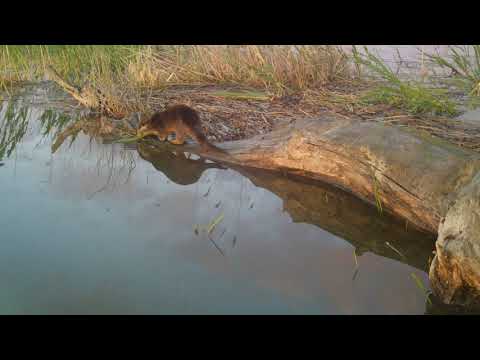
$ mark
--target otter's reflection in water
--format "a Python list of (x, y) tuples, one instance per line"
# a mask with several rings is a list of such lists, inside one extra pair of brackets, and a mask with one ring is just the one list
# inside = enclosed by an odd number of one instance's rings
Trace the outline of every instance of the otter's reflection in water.
[(183, 151), (171, 151), (159, 148), (151, 144), (139, 143), (136, 147), (141, 158), (151, 163), (155, 169), (163, 173), (170, 180), (180, 185), (190, 185), (196, 183), (207, 169), (226, 169), (225, 167), (215, 163), (209, 162), (205, 159), (201, 158), (193, 159), (197, 155), (190, 154), (186, 155)]

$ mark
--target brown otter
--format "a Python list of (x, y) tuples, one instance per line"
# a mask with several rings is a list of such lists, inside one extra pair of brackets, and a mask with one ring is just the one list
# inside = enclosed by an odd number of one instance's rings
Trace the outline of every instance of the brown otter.
[(165, 111), (156, 113), (146, 121), (141, 122), (136, 135), (143, 137), (149, 135), (156, 135), (160, 141), (165, 141), (170, 133), (175, 133), (175, 140), (170, 142), (174, 144), (184, 144), (185, 140), (187, 136), (192, 138), (199, 143), (203, 151), (214, 150), (224, 152), (208, 142), (207, 138), (203, 133), (199, 116), (195, 110), (186, 105), (179, 105), (170, 106)]

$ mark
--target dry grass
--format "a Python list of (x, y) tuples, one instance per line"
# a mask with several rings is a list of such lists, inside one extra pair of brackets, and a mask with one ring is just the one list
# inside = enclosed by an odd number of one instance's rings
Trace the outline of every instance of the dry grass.
[[(273, 115), (256, 109), (246, 110), (251, 104), (273, 100), (292, 94), (301, 94), (309, 89), (323, 91), (329, 86), (348, 83), (351, 77), (348, 58), (342, 50), (335, 46), (143, 46), (139, 47), (126, 47), (122, 50), (123, 58), (114, 60), (112, 56), (120, 54), (120, 50), (108, 47), (80, 49), (75, 47), (57, 52), (47, 49), (27, 49), (29, 53), (41, 54), (36, 61), (44, 71), (53, 67), (58, 76), (49, 76), (84, 105), (99, 110), (112, 117), (121, 118), (133, 112), (140, 112), (146, 115), (164, 108), (167, 103), (177, 102), (186, 103), (192, 98), (179, 90), (178, 85), (187, 86), (194, 93), (193, 102), (201, 109), (208, 109), (213, 112), (204, 114), (207, 119), (214, 118), (207, 130), (217, 140), (229, 140), (264, 132), (271, 127)], [(28, 67), (26, 58), (20, 50), (16, 49), (16, 58), (21, 70)], [(204, 88), (209, 85), (215, 85), (204, 104), (198, 101), (205, 93)], [(233, 134), (218, 123), (224, 121), (227, 128), (235, 123), (238, 128)], [(232, 109), (225, 105), (228, 99), (236, 106)], [(293, 109), (295, 115), (306, 115), (307, 111), (300, 112)], [(80, 57), (83, 65), (71, 59)], [(178, 96), (172, 96), (173, 89), (178, 92)], [(76, 65), (70, 67), (70, 59)], [(283, 109), (275, 115), (287, 112)], [(214, 112), (214, 107), (223, 109)], [(246, 118), (247, 113), (253, 115)], [(254, 131), (255, 123), (258, 129)], [(83, 74), (79, 69), (84, 68)]]
[(279, 95), (294, 91), (301, 91), (311, 88), (319, 88), (333, 83), (350, 79), (350, 70), (348, 57), (341, 49), (335, 46), (175, 46), (157, 49), (152, 47), (139, 50), (129, 63), (127, 68), (130, 79), (139, 86), (148, 87), (162, 87), (171, 84), (189, 84), (198, 83), (239, 85), (264, 90), (269, 93)]
[[(276, 119), (285, 118), (312, 117), (327, 108), (314, 104), (314, 100), (323, 99), (322, 105), (329, 103), (328, 87), (350, 84), (351, 75), (348, 58), (342, 50), (335, 46), (145, 46), (131, 50), (123, 72), (118, 70), (110, 71), (104, 66), (90, 66), (88, 76), (81, 89), (70, 89), (70, 84), (60, 76), (52, 78), (82, 103), (115, 118), (121, 118), (133, 112), (139, 112), (146, 116), (174, 103), (184, 103), (192, 106), (199, 111), (208, 137), (213, 141), (235, 140), (265, 133), (271, 130)], [(340, 97), (335, 101), (346, 104), (346, 100)], [(106, 103), (109, 109), (103, 111)], [(315, 96), (310, 96), (316, 90)]]

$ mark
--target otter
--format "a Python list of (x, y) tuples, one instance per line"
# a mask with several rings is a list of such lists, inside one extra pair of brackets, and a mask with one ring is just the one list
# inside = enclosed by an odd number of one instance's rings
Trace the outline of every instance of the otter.
[(201, 146), (203, 151), (215, 150), (224, 153), (224, 151), (209, 143), (206, 137), (203, 133), (199, 116), (195, 110), (186, 105), (179, 104), (169, 107), (165, 111), (156, 113), (149, 119), (141, 122), (136, 135), (143, 137), (149, 135), (155, 135), (161, 141), (165, 141), (170, 133), (175, 133), (175, 139), (170, 143), (179, 145), (184, 144), (186, 136), (193, 138)]

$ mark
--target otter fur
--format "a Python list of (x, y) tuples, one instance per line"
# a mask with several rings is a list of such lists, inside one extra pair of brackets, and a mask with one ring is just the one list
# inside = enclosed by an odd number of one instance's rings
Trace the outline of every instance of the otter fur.
[(170, 133), (175, 133), (175, 139), (170, 142), (173, 144), (184, 144), (186, 138), (189, 137), (195, 140), (201, 146), (203, 151), (215, 150), (224, 152), (221, 150), (209, 143), (202, 130), (201, 123), (198, 113), (193, 109), (186, 105), (179, 104), (169, 107), (164, 111), (153, 114), (148, 120), (141, 122), (138, 130), (137, 135), (141, 137), (152, 135), (156, 136), (161, 141), (165, 141)]

